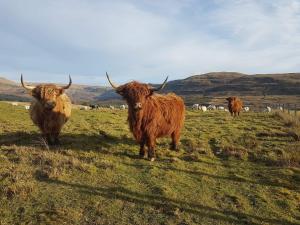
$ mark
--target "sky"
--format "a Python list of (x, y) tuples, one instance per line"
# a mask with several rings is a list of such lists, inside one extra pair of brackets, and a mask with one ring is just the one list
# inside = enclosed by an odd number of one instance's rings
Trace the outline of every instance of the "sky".
[(71, 74), (74, 83), (94, 85), (108, 85), (105, 76), (106, 70), (110, 75), (112, 80), (119, 84), (133, 80), (144, 82), (161, 83), (168, 74), (170, 80), (181, 79), (192, 75), (220, 71), (235, 71), (249, 74), (264, 73), (300, 72), (300, 0), (112, 0), (0, 0), (0, 75), (9, 79), (18, 81), (22, 72), (26, 81), (62, 83), (68, 82), (68, 75)]

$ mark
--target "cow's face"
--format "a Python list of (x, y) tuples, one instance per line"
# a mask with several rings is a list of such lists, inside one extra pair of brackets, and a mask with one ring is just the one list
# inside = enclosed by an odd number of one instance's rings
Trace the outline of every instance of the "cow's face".
[(235, 100), (236, 100), (236, 97), (229, 97), (225, 99), (230, 103)]
[(38, 85), (36, 86), (26, 85), (23, 80), (23, 76), (21, 74), (21, 83), (22, 85), (25, 89), (30, 91), (31, 95), (36, 99), (43, 105), (45, 109), (50, 110), (52, 110), (56, 105), (57, 98), (63, 93), (65, 89), (67, 89), (71, 86), (72, 82), (70, 75), (69, 78), (69, 84), (65, 86), (61, 87), (59, 87), (53, 84)]
[(127, 102), (129, 106), (130, 109), (133, 109), (137, 111), (142, 109), (145, 103), (150, 96), (156, 91), (158, 91), (164, 88), (167, 82), (168, 76), (165, 80), (160, 86), (161, 87), (155, 88), (150, 86), (146, 84), (140, 83), (135, 81), (119, 86), (113, 83), (110, 79), (108, 74), (106, 73), (107, 78), (112, 87), (116, 90), (116, 92), (122, 96)]
[(56, 101), (59, 96), (63, 93), (63, 89), (56, 87), (58, 86), (52, 85), (38, 85), (38, 86), (34, 88), (31, 92), (32, 96), (40, 102), (45, 108), (46, 109), (50, 110), (54, 108), (56, 105)]
[(149, 85), (136, 82), (132, 82), (119, 86), (116, 90), (116, 92), (122, 96), (127, 102), (130, 107), (131, 108), (135, 110), (141, 110), (147, 99), (149, 97), (153, 94), (153, 91)]

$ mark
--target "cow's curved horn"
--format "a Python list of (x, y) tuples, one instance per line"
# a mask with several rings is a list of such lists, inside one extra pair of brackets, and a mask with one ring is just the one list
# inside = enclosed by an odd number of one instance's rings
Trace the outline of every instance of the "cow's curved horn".
[(72, 82), (71, 76), (69, 74), (69, 84), (65, 86), (61, 87), (61, 89), (67, 89), (71, 86)]
[(158, 91), (162, 90), (165, 86), (167, 82), (168, 79), (168, 75), (165, 80), (161, 85), (160, 87), (156, 88), (151, 88), (152, 91)]
[(28, 90), (32, 90), (36, 87), (34, 86), (26, 85), (23, 80), (23, 77), (21, 73), (21, 83), (24, 88)]
[(110, 79), (108, 74), (106, 71), (106, 76), (111, 86), (115, 89), (119, 88), (118, 87), (118, 85), (114, 84)]

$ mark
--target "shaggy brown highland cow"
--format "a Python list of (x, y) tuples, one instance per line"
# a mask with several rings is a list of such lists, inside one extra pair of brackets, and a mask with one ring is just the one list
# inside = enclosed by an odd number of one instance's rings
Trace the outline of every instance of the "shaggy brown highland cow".
[(106, 74), (107, 78), (112, 87), (127, 101), (128, 107), (128, 120), (130, 129), (135, 139), (140, 145), (140, 156), (144, 158), (146, 153), (145, 148), (145, 144), (148, 148), (148, 157), (150, 161), (154, 161), (155, 157), (155, 151), (156, 139), (161, 137), (168, 136), (172, 138), (171, 149), (177, 149), (180, 137), (180, 133), (184, 123), (185, 115), (185, 106), (182, 98), (174, 94), (169, 94), (165, 95), (155, 94), (154, 92), (163, 89), (166, 84), (167, 78), (159, 88), (154, 88), (148, 85), (134, 81), (118, 86), (112, 83), (107, 73)]
[(228, 101), (228, 109), (232, 116), (236, 116), (240, 114), (240, 110), (241, 111), (243, 106), (243, 102), (237, 97), (233, 96), (234, 97), (229, 97), (225, 99)]
[(30, 91), (30, 93), (34, 98), (31, 103), (30, 110), (30, 116), (34, 124), (38, 126), (42, 133), (43, 138), (45, 138), (48, 144), (59, 144), (58, 136), (63, 126), (67, 121), (71, 114), (71, 102), (67, 95), (63, 92), (71, 86), (72, 82), (70, 75), (69, 78), (69, 84), (63, 87), (59, 87), (53, 84), (43, 84), (35, 86), (26, 85), (23, 81), (23, 77), (21, 74), (21, 83), (24, 88)]

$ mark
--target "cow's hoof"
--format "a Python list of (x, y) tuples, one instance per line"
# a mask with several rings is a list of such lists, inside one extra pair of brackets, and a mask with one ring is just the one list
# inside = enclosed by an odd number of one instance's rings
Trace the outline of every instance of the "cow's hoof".
[(153, 157), (148, 160), (151, 162), (155, 161), (155, 158)]
[(141, 159), (145, 159), (146, 157), (146, 155), (139, 155), (140, 160)]
[(175, 151), (179, 151), (179, 149), (176, 145), (176, 147), (172, 146), (171, 145), (170, 150)]
[(57, 139), (54, 143), (55, 146), (57, 146), (61, 145), (60, 141), (58, 140)]

